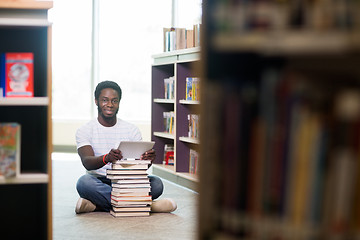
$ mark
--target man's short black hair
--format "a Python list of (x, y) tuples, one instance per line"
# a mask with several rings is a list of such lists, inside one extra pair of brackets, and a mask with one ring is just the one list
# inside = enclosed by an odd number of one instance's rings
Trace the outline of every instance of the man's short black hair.
[(120, 101), (122, 96), (122, 91), (120, 87), (117, 83), (112, 81), (107, 80), (99, 83), (96, 87), (94, 94), (96, 99), (98, 100), (100, 95), (101, 91), (106, 88), (111, 88), (118, 92), (119, 98)]

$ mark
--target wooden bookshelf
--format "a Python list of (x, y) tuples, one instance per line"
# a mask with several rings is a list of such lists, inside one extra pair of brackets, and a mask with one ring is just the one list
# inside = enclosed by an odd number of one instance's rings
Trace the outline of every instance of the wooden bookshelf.
[[(360, 110), (360, 72), (357, 65), (360, 59), (359, 44), (359, 20), (354, 13), (360, 10), (360, 6), (356, 1), (347, 2), (348, 11), (339, 11), (338, 6), (323, 5), (318, 1), (314, 4), (296, 6), (297, 1), (277, 2), (267, 2), (258, 6), (246, 2), (216, 1), (203, 0), (202, 50), (201, 52), (202, 66), (201, 127), (199, 199), (199, 239), (357, 239), (360, 235), (360, 223), (358, 202), (360, 198), (359, 156), (360, 152), (359, 138)], [(313, 14), (325, 13), (327, 7), (335, 11), (325, 17)], [(292, 18), (299, 12), (303, 18)], [(256, 14), (245, 15), (248, 9)], [(338, 22), (339, 18), (347, 21)], [(338, 3), (345, 4), (345, 0)]]
[[(153, 55), (152, 76), (152, 120), (151, 127), (152, 141), (156, 141), (155, 148), (157, 154), (153, 170), (158, 175), (191, 188), (192, 189), (197, 189), (198, 179), (196, 174), (189, 174), (189, 154), (190, 148), (199, 149), (199, 141), (187, 138), (188, 126), (187, 114), (192, 114), (199, 113), (200, 102), (185, 100), (186, 86), (186, 77), (196, 77), (196, 73), (193, 66), (199, 62), (200, 47), (195, 48), (179, 50)], [(175, 99), (164, 99), (164, 79), (175, 76)], [(174, 166), (163, 165), (164, 149), (165, 144), (174, 144)], [(163, 112), (169, 112), (174, 111), (174, 130), (173, 134), (165, 132), (163, 116)]]
[[(51, 47), (52, 25), (48, 22), (47, 13), (52, 6), (52, 1), (0, 1), (0, 53), (11, 52), (34, 52), (34, 98), (0, 98), (0, 122), (18, 122), (21, 126), (20, 174), (13, 178), (0, 178), (0, 191), (1, 195), (0, 210), (5, 218), (2, 224), (2, 228), (7, 230), (1, 236), (5, 239), (52, 239), (52, 168), (51, 161), (52, 145), (51, 94), (52, 90), (51, 59)], [(20, 225), (22, 230), (18, 231)]]
[(0, 8), (3, 9), (13, 9), (17, 10), (22, 9), (27, 10), (31, 9), (34, 10), (38, 9), (39, 10), (47, 10), (53, 7), (53, 1), (48, 1), (28, 0), (3, 0), (1, 1), (0, 2)]

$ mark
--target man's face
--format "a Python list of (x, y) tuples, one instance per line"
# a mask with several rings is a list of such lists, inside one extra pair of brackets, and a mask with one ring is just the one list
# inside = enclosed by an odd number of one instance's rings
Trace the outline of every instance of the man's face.
[(95, 102), (98, 107), (98, 113), (104, 117), (105, 118), (111, 118), (115, 117), (118, 112), (119, 108), (119, 96), (116, 90), (115, 90), (111, 88), (106, 88), (102, 90), (101, 91), (99, 98), (95, 100)]

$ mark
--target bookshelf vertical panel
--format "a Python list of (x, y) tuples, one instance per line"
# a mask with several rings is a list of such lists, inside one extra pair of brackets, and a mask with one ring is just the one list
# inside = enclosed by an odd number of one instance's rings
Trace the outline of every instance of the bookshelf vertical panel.
[(4, 98), (0, 102), (0, 122), (18, 122), (21, 126), (20, 176), (16, 176), (14, 179), (2, 180), (0, 184), (0, 211), (3, 217), (1, 238), (8, 239), (52, 239), (52, 202), (51, 161), (52, 143), (51, 110), (51, 78), (52, 74), (51, 65), (51, 25), (48, 21), (47, 16), (48, 11), (52, 6), (52, 1), (31, 1), (5, 1), (0, 8), (0, 53), (13, 52), (33, 52), (34, 82), (34, 98), (25, 99), (19, 98)]
[(175, 158), (176, 172), (189, 172), (189, 148), (186, 143), (182, 142), (177, 139), (176, 142), (176, 154)]

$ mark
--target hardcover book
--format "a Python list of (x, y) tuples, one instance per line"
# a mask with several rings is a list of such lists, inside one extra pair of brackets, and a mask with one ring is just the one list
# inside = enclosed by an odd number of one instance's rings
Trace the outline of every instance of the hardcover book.
[(1, 56), (0, 81), (0, 87), (2, 90), (3, 97), (34, 97), (34, 54), (30, 52), (8, 53), (3, 53)]
[(115, 217), (127, 217), (138, 216), (136, 217), (143, 216), (149, 216), (150, 214), (150, 212), (148, 211), (132, 211), (124, 212), (126, 211), (121, 212), (117, 212), (113, 210), (110, 210), (110, 214)]

